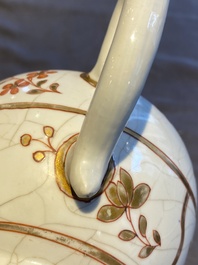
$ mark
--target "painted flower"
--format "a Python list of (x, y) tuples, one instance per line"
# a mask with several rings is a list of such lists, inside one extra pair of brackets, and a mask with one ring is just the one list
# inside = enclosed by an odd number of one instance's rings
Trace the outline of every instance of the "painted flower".
[(33, 80), (31, 79), (36, 77), (38, 79), (42, 79), (48, 77), (49, 73), (50, 74), (56, 73), (56, 71), (52, 71), (48, 70), (50, 71), (42, 71), (36, 72), (32, 72), (28, 74), (27, 75), (28, 80)]
[(7, 84), (2, 87), (2, 91), (0, 92), (0, 96), (2, 96), (8, 93), (12, 94), (13, 95), (18, 93), (20, 88), (22, 88), (27, 86), (31, 83), (29, 82), (24, 79), (19, 79), (17, 80), (13, 83), (11, 83)]
[(57, 83), (53, 83), (48, 86), (50, 87), (43, 87), (43, 85), (47, 83), (48, 79), (45, 78), (50, 74), (57, 73), (57, 71), (54, 71), (50, 70), (48, 71), (41, 71), (28, 73), (25, 78), (21, 78), (13, 77), (12, 80), (14, 80), (14, 83), (9, 83), (5, 85), (1, 88), (0, 96), (2, 96), (8, 93), (8, 92), (13, 95), (18, 93), (21, 87), (22, 88), (30, 85), (30, 87), (24, 92), (27, 94), (40, 94), (45, 92), (49, 92), (60, 93), (58, 90), (59, 84)]

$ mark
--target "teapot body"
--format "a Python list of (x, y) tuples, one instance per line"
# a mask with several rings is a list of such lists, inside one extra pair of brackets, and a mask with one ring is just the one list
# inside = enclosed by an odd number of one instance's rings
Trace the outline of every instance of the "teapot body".
[[(80, 77), (80, 73), (71, 71), (54, 71), (50, 70), (19, 75), (0, 82), (0, 227), (0, 261), (1, 265), (12, 264), (28, 265), (36, 263), (40, 265), (65, 264), (146, 264), (159, 265), (176, 264), (180, 265), (184, 264), (195, 226), (196, 185), (192, 167), (188, 154), (182, 141), (176, 131), (163, 115), (148, 101), (140, 97), (117, 143), (101, 188), (92, 200), (85, 202), (76, 197), (71, 188), (64, 170), (69, 161), (69, 151), (76, 142), (93, 95), (95, 91), (94, 87)], [(102, 132), (105, 128), (99, 126), (95, 129)]]

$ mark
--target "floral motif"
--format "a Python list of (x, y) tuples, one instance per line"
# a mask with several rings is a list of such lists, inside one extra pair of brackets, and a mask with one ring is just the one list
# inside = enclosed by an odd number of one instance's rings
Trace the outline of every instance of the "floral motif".
[[(26, 94), (40, 94), (45, 92), (49, 92), (60, 93), (57, 89), (58, 89), (59, 85), (58, 83), (53, 83), (47, 88), (43, 88), (42, 86), (49, 80), (45, 79), (51, 74), (53, 74), (57, 72), (55, 71), (42, 71), (38, 72), (27, 73), (25, 78), (20, 78), (14, 77), (10, 80), (16, 80), (11, 83), (6, 84), (2, 87), (2, 91), (0, 92), (0, 96), (2, 96), (8, 93), (13, 94), (11, 95), (17, 94), (20, 90), (22, 88), (28, 87)], [(32, 89), (29, 87), (30, 85), (34, 87), (34, 89)], [(37, 78), (37, 82), (36, 80)]]
[(17, 79), (14, 83), (10, 83), (5, 85), (2, 87), (2, 91), (0, 93), (1, 97), (2, 96), (8, 93), (9, 92), (13, 95), (18, 93), (20, 88), (22, 88), (28, 86), (30, 83), (24, 79)]
[[(155, 243), (154, 245), (151, 244), (147, 235), (147, 220), (144, 215), (140, 215), (138, 221), (138, 232), (132, 217), (132, 211), (140, 208), (145, 204), (151, 192), (151, 188), (145, 183), (141, 183), (135, 186), (132, 177), (127, 171), (122, 168), (120, 170), (120, 178), (117, 183), (113, 182), (113, 178), (114, 174), (111, 167), (106, 180), (107, 182), (97, 196), (104, 192), (109, 202), (109, 203), (100, 208), (97, 214), (97, 220), (106, 223), (114, 222), (120, 218), (125, 216), (130, 225), (131, 229), (124, 229), (118, 234), (118, 238), (123, 241), (128, 242), (137, 239), (143, 245), (138, 255), (139, 258), (144, 259), (150, 256), (156, 247), (161, 246), (161, 238), (159, 233), (157, 230), (153, 230), (153, 239)], [(39, 150), (33, 153), (33, 158), (35, 162), (41, 162), (45, 159), (46, 153), (50, 152), (56, 155), (55, 161), (56, 169), (56, 177), (57, 183), (61, 191), (62, 191), (68, 196), (77, 200), (79, 199), (74, 195), (72, 190), (66, 180), (64, 171), (62, 163), (62, 157), (66, 158), (65, 155), (68, 149), (76, 140), (77, 134), (65, 141), (57, 150), (51, 145), (51, 140), (54, 136), (55, 131), (53, 127), (49, 126), (43, 126), (43, 132), (48, 142), (33, 138), (30, 134), (23, 134), (20, 138), (20, 142), (22, 146), (27, 147), (34, 141), (40, 142), (49, 149)]]
[(36, 71), (38, 72), (31, 72), (27, 74), (27, 78), (30, 80), (32, 80), (32, 78), (38, 77), (36, 78), (40, 79), (48, 77), (49, 73), (50, 74), (56, 73), (56, 71), (38, 71), (40, 72)]
[(153, 232), (153, 238), (157, 245), (151, 245), (146, 235), (147, 231), (147, 221), (146, 216), (140, 215), (138, 224), (139, 228), (139, 234), (135, 229), (132, 219), (131, 213), (133, 209), (137, 209), (145, 204), (149, 196), (151, 189), (146, 183), (142, 183), (134, 187), (133, 179), (128, 172), (121, 168), (120, 171), (120, 179), (117, 183), (111, 182), (105, 193), (108, 200), (110, 204), (102, 206), (98, 212), (97, 219), (103, 222), (108, 223), (113, 222), (117, 220), (125, 213), (127, 219), (131, 226), (131, 230), (122, 230), (118, 236), (121, 240), (126, 241), (131, 241), (136, 238), (143, 244), (143, 246), (139, 253), (139, 258), (147, 258), (153, 251), (156, 247), (161, 246), (161, 238), (159, 233), (155, 229)]
[(51, 143), (51, 139), (54, 135), (54, 128), (53, 128), (50, 126), (44, 126), (43, 129), (44, 134), (47, 138), (47, 143), (44, 142), (38, 139), (33, 139), (31, 135), (27, 134), (22, 135), (20, 139), (20, 142), (22, 146), (26, 147), (30, 145), (32, 141), (36, 141), (41, 143), (48, 147), (50, 149), (46, 150), (40, 150), (33, 153), (33, 157), (36, 162), (40, 162), (44, 160), (47, 152), (56, 153), (56, 151), (53, 147)]
[[(32, 155), (35, 162), (42, 162), (46, 157), (46, 153), (51, 153), (55, 155), (55, 162), (54, 160), (55, 167), (55, 171), (56, 181), (58, 186), (63, 193), (69, 197), (79, 201), (84, 200), (82, 201), (86, 202), (90, 201), (90, 199), (82, 199), (78, 197), (73, 191), (67, 179), (65, 172), (65, 162), (67, 158), (67, 152), (70, 148), (77, 140), (78, 134), (73, 135), (65, 141), (56, 149), (51, 145), (51, 140), (54, 136), (55, 132), (54, 128), (50, 126), (43, 126), (43, 132), (46, 139), (47, 137), (47, 142), (37, 139), (33, 138), (30, 134), (23, 134), (20, 138), (20, 142), (23, 147), (28, 147), (33, 141), (38, 142), (42, 144), (48, 148), (47, 150), (39, 150), (35, 151)], [(103, 183), (100, 189), (91, 199), (91, 200), (96, 197), (100, 196), (107, 188), (109, 184), (114, 177), (115, 169), (113, 158), (111, 158), (109, 164)]]

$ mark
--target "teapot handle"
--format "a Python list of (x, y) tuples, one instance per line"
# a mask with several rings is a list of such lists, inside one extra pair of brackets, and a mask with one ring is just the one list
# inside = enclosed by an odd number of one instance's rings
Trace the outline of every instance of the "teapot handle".
[[(161, 36), (168, 8), (169, 0), (118, 0), (114, 14), (111, 21), (113, 21), (105, 39), (106, 44), (103, 46), (96, 65), (90, 74), (96, 77), (100, 75), (96, 90), (83, 125), (77, 142), (72, 151), (70, 163), (66, 168), (70, 183), (77, 196), (81, 198), (91, 198), (99, 190), (108, 166), (109, 161), (114, 148), (133, 109), (141, 93), (156, 53)], [(104, 56), (108, 54), (104, 64)], [(115, 31), (115, 23), (117, 26)]]
[(90, 80), (94, 80), (94, 83), (97, 83), (101, 74), (103, 68), (110, 49), (116, 30), (120, 16), (123, 6), (124, 0), (118, 0), (113, 12), (107, 31), (107, 32), (103, 41), (101, 49), (96, 63), (94, 67), (90, 72), (88, 75), (90, 79)]

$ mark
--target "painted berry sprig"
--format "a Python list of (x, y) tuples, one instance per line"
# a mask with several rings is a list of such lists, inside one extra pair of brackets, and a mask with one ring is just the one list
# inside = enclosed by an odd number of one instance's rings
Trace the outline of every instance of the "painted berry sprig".
[(56, 149), (52, 146), (51, 141), (51, 139), (54, 135), (54, 128), (53, 128), (50, 126), (44, 126), (43, 129), (44, 135), (46, 136), (47, 140), (46, 144), (44, 141), (37, 139), (31, 138), (33, 137), (29, 134), (25, 134), (21, 136), (20, 141), (21, 145), (25, 147), (29, 146), (30, 145), (32, 141), (40, 142), (41, 143), (49, 149), (43, 150), (39, 150), (33, 153), (33, 158), (36, 162), (40, 162), (44, 160), (46, 156), (47, 155), (45, 154), (50, 152), (55, 154), (56, 153)]

